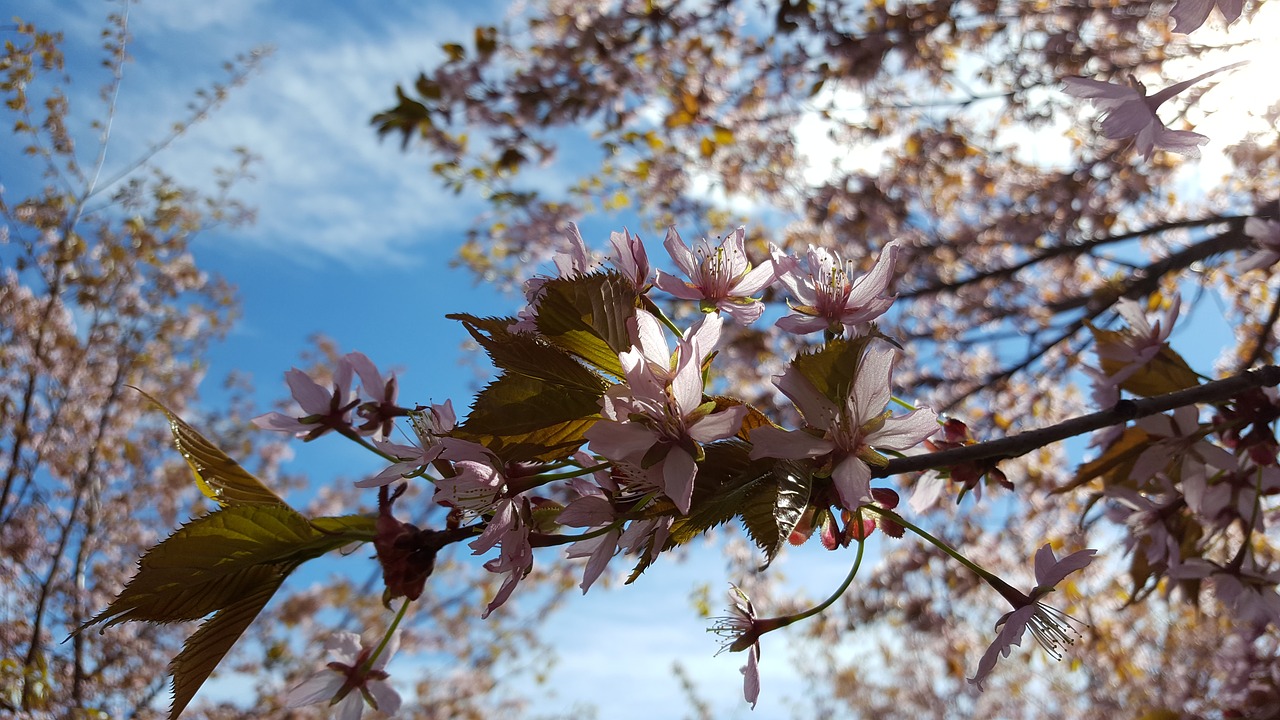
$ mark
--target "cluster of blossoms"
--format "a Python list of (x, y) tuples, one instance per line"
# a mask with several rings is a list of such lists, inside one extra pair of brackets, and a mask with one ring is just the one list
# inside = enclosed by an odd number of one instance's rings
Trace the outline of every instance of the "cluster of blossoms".
[[(504, 579), (484, 610), (486, 616), (505, 604), (534, 566), (536, 548), (567, 544), (566, 557), (586, 560), (581, 585), (585, 593), (617, 556), (634, 556), (643, 568), (674, 544), (672, 532), (719, 503), (715, 493), (787, 472), (811, 482), (804, 506), (775, 509), (780, 534), (800, 543), (819, 530), (829, 550), (860, 542), (878, 527), (898, 537), (902, 532), (894, 490), (872, 487), (873, 477), (895, 457), (902, 457), (939, 430), (938, 417), (929, 408), (890, 411), (893, 368), (898, 352), (873, 325), (895, 300), (890, 290), (900, 246), (890, 242), (865, 275), (834, 251), (811, 246), (804, 257), (791, 257), (772, 247), (768, 262), (754, 266), (748, 261), (742, 227), (715, 244), (705, 239), (689, 249), (672, 229), (664, 246), (685, 278), (651, 269), (644, 243), (628, 232), (612, 235), (611, 271), (595, 262), (576, 228), (570, 229), (567, 251), (555, 258), (559, 277), (537, 278), (526, 285), (527, 308), (509, 323), (484, 325), (484, 339), (547, 354), (562, 312), (566, 286), (623, 282), (632, 298), (601, 312), (618, 314), (599, 323), (625, 332), (612, 353), (580, 353), (568, 375), (592, 367), (591, 380), (575, 380), (580, 386), (601, 383), (576, 435), (556, 435), (562, 449), (533, 452), (515, 452), (474, 416), (460, 425), (450, 402), (412, 409), (397, 405), (395, 376), (387, 380), (363, 354), (342, 356), (325, 386), (295, 368), (286, 377), (302, 413), (273, 413), (256, 420), (260, 426), (310, 440), (332, 431), (361, 443), (387, 460), (387, 467), (356, 485), (380, 490), (377, 548), (387, 588), (384, 598), (417, 598), (433, 568), (437, 549), (464, 538), (475, 555), (494, 555), (483, 566)], [(780, 428), (740, 401), (708, 394), (707, 382), (727, 321), (754, 323), (766, 313), (760, 296), (773, 285), (787, 292), (790, 311), (775, 321), (780, 330), (799, 335), (822, 332), (823, 342), (801, 353), (773, 382), (804, 419), (801, 428)], [(353, 717), (362, 698), (385, 709), (389, 703), (375, 690), (386, 674), (362, 654), (355, 662), (335, 662), (290, 694), (290, 704), (328, 700)], [(988, 578), (1015, 606), (974, 680), (990, 671), (996, 651), (1008, 651), (1029, 625), (1042, 640), (1058, 637), (1038, 601), (1065, 574), (1086, 564), (1079, 553), (1046, 570), (1037, 556), (1037, 588), (1027, 596)], [(751, 650), (744, 671), (746, 697), (754, 705), (759, 689), (759, 637), (796, 618), (757, 619), (746, 595), (735, 588), (733, 617), (717, 626), (731, 650)], [(433, 502), (449, 510), (451, 530), (422, 530), (393, 518), (391, 485), (422, 477), (434, 484)], [(650, 297), (656, 291), (699, 304), (697, 320), (681, 332)], [(392, 440), (392, 428), (397, 418), (408, 418), (412, 441)], [(721, 464), (755, 466), (756, 472), (727, 475)], [(941, 447), (958, 445), (951, 424)], [(733, 462), (707, 463), (709, 452)], [(578, 536), (553, 531), (580, 528)], [(521, 378), (542, 376), (530, 368)]]
[[(585, 594), (617, 556), (633, 556), (641, 570), (685, 537), (738, 515), (747, 526), (761, 521), (744, 510), (721, 507), (724, 497), (770, 483), (778, 498), (769, 518), (777, 535), (799, 543), (818, 532), (829, 550), (858, 543), (857, 573), (864, 539), (878, 527), (896, 538), (908, 527), (940, 547), (942, 543), (897, 514), (898, 493), (872, 484), (894, 459), (921, 452), (957, 452), (977, 444), (964, 423), (915, 406), (893, 413), (892, 378), (898, 351), (874, 324), (895, 302), (890, 290), (901, 245), (887, 243), (869, 270), (828, 248), (810, 246), (802, 257), (771, 247), (768, 260), (754, 266), (747, 255), (745, 228), (690, 246), (671, 228), (663, 245), (681, 276), (651, 267), (643, 240), (627, 232), (612, 234), (608, 268), (594, 258), (576, 227), (569, 228), (567, 249), (553, 260), (558, 274), (525, 283), (526, 307), (506, 322), (463, 321), (500, 366), (532, 393), (553, 388), (544, 418), (521, 417), (519, 432), (473, 417), (459, 425), (451, 403), (411, 408), (397, 406), (395, 376), (386, 379), (362, 353), (343, 356), (325, 386), (295, 368), (286, 376), (302, 414), (273, 413), (258, 419), (259, 426), (311, 440), (332, 431), (362, 443), (389, 461), (384, 469), (356, 485), (380, 488), (377, 551), (390, 597), (416, 598), (433, 567), (436, 550), (461, 539), (503, 580), (484, 610), (485, 617), (505, 604), (532, 570), (537, 548), (565, 545), (567, 558), (586, 560), (580, 586)], [(1279, 447), (1269, 427), (1280, 415), (1280, 398), (1259, 389), (1219, 407), (1219, 415), (1205, 424), (1194, 403), (1109, 429), (1095, 439), (1103, 454), (1128, 452), (1101, 491), (1110, 518), (1128, 529), (1128, 550), (1141, 558), (1153, 588), (1161, 579), (1207, 581), (1253, 630), (1280, 621), (1279, 571), (1262, 566), (1245, 541), (1230, 558), (1221, 553), (1233, 526), (1253, 532), (1262, 496), (1280, 493)], [(765, 317), (767, 292), (785, 294), (789, 311), (774, 321), (780, 331), (798, 336), (822, 332), (822, 342), (800, 353), (772, 382), (800, 413), (801, 427), (784, 429), (741, 401), (711, 394), (712, 368), (728, 322), (751, 324)], [(1138, 303), (1123, 299), (1115, 306), (1124, 330), (1095, 329), (1098, 368), (1090, 368), (1098, 407), (1116, 407), (1124, 390), (1145, 397), (1195, 386), (1196, 376), (1167, 344), (1181, 304), (1175, 296), (1162, 316), (1151, 321)], [(1055, 659), (1078, 635), (1072, 617), (1041, 602), (1070, 575), (1092, 563), (1096, 550), (1079, 550), (1059, 559), (1047, 543), (1034, 554), (1035, 587), (1024, 593), (946, 547), (1013, 606), (996, 624), (996, 636), (969, 681), (980, 690), (1001, 656), (1007, 656), (1029, 631)], [(1195, 157), (1208, 138), (1192, 131), (1167, 129), (1156, 113), (1171, 98), (1234, 64), (1170, 86), (1150, 96), (1134, 78), (1123, 84), (1068, 77), (1065, 91), (1103, 108), (1102, 134), (1109, 139), (1131, 139), (1148, 161), (1159, 148)], [(289, 695), (290, 706), (329, 701), (343, 717), (358, 717), (364, 703), (391, 712), (399, 704), (382, 668), (391, 652), (370, 655), (353, 637), (339, 636), (333, 649), (340, 656)], [(799, 615), (761, 619), (744, 591), (732, 587), (730, 613), (714, 625), (730, 651), (747, 651), (744, 694), (754, 708), (759, 694), (760, 637), (827, 607), (848, 585), (825, 603)], [(937, 499), (947, 479), (980, 496), (980, 480), (1012, 489), (995, 456), (940, 465), (919, 479), (911, 508), (921, 513)], [(416, 477), (434, 484), (433, 502), (449, 510), (449, 531), (422, 530), (393, 518), (390, 486)], [(1280, 224), (1252, 217), (1245, 228), (1260, 250), (1240, 271), (1272, 264), (1280, 253)], [(1215, 5), (1211, 0), (1179, 0), (1172, 12), (1179, 33), (1198, 29)], [(657, 293), (697, 304), (696, 320), (682, 330), (657, 304)], [(782, 483), (805, 483), (802, 506), (786, 506)], [(399, 418), (407, 418), (414, 438), (405, 444), (390, 437)], [(1242, 2), (1221, 0), (1217, 4), (1228, 23), (1240, 16)], [(501, 380), (491, 389), (493, 403), (510, 399)], [(1187, 521), (1204, 530), (1196, 543), (1186, 543)], [(584, 397), (591, 399), (589, 411), (565, 410)]]

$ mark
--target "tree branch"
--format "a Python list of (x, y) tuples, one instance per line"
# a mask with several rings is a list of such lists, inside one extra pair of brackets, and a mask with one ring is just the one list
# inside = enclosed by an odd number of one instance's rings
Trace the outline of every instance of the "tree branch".
[(1014, 458), (1058, 441), (1192, 404), (1218, 402), (1230, 399), (1252, 388), (1280, 385), (1280, 366), (1270, 365), (1246, 371), (1240, 374), (1187, 389), (1154, 397), (1122, 400), (1111, 409), (1070, 419), (1058, 424), (956, 449), (893, 459), (883, 468), (873, 468), (872, 477), (885, 477), (898, 474), (945, 467), (982, 460)]

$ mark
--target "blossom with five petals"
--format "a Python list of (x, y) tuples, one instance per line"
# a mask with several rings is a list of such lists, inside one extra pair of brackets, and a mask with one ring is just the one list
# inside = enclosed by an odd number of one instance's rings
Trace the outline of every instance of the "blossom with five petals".
[(856, 376), (844, 403), (836, 404), (821, 393), (792, 365), (782, 376), (775, 378), (774, 384), (795, 403), (808, 425), (824, 432), (820, 437), (803, 430), (788, 431), (768, 426), (753, 429), (751, 459), (769, 457), (782, 459), (827, 458), (842, 507), (851, 511), (871, 501), (870, 483), (871, 473), (870, 464), (883, 465), (886, 461), (873, 447), (902, 451), (913, 447), (938, 430), (937, 416), (931, 409), (919, 408), (903, 416), (894, 416), (888, 411), (894, 351), (887, 348), (870, 348), (858, 363)]
[(398, 648), (399, 634), (394, 632), (383, 650), (370, 665), (369, 660), (375, 648), (363, 644), (360, 636), (354, 633), (340, 632), (331, 637), (325, 646), (330, 660), (325, 667), (289, 691), (284, 704), (291, 709), (326, 702), (333, 708), (332, 717), (338, 720), (357, 720), (361, 717), (365, 703), (390, 715), (396, 714), (401, 704), (401, 697), (387, 681), (388, 675), (383, 669)]
[(1067, 94), (1088, 99), (1106, 112), (1101, 125), (1102, 135), (1108, 139), (1117, 140), (1133, 137), (1138, 151), (1149, 161), (1158, 148), (1195, 158), (1200, 156), (1199, 146), (1208, 142), (1208, 137), (1191, 131), (1169, 130), (1155, 114), (1161, 104), (1208, 77), (1243, 64), (1236, 63), (1170, 86), (1148, 97), (1145, 86), (1131, 77), (1129, 84), (1110, 83), (1081, 77), (1069, 77), (1064, 79)]
[(784, 255), (777, 248), (773, 248), (773, 261), (779, 280), (798, 303), (790, 305), (793, 312), (776, 323), (779, 328), (791, 333), (804, 334), (825, 330), (833, 334), (846, 330), (850, 336), (857, 336), (866, 330), (868, 323), (883, 314), (892, 304), (896, 296), (888, 293), (901, 243), (895, 240), (886, 245), (871, 271), (854, 279), (855, 271), (851, 261), (843, 261), (839, 253), (820, 247), (810, 246), (803, 267), (799, 259)]
[(309, 442), (333, 429), (343, 429), (351, 427), (351, 412), (359, 403), (351, 389), (353, 370), (350, 355), (340, 358), (334, 373), (332, 390), (328, 390), (300, 369), (293, 368), (286, 373), (286, 381), (290, 388), (293, 397), (305, 414), (298, 418), (278, 412), (267, 413), (252, 420), (254, 424), (263, 429), (290, 433)]
[(1056, 659), (1061, 659), (1063, 647), (1075, 643), (1072, 634), (1079, 634), (1067, 623), (1073, 619), (1056, 609), (1042, 604), (1038, 601), (1050, 592), (1068, 575), (1089, 565), (1097, 551), (1090, 548), (1073, 553), (1057, 561), (1050, 544), (1046, 544), (1037, 551), (1035, 558), (1036, 585), (1029, 594), (1024, 594), (995, 578), (985, 578), (1015, 608), (996, 623), (997, 637), (981, 659), (976, 674), (968, 681), (982, 691), (982, 683), (992, 670), (1000, 656), (1009, 657), (1013, 645), (1020, 645), (1027, 628), (1046, 651)]
[(693, 282), (687, 282), (660, 270), (656, 273), (655, 286), (676, 297), (687, 300), (700, 300), (704, 311), (721, 310), (743, 324), (754, 322), (763, 314), (764, 308), (759, 299), (752, 297), (773, 283), (776, 277), (774, 266), (770, 263), (752, 267), (745, 254), (745, 227), (740, 227), (731, 233), (717, 247), (712, 247), (709, 240), (703, 237), (692, 250), (684, 244), (673, 226), (668, 231), (664, 245), (678, 267)]
[(644, 310), (637, 311), (632, 331), (638, 345), (619, 355), (627, 384), (614, 386), (601, 399), (603, 417), (584, 434), (596, 453), (614, 462), (627, 462), (645, 470), (650, 481), (667, 496), (681, 513), (688, 513), (702, 444), (730, 437), (737, 432), (748, 409), (740, 405), (716, 411), (714, 402), (703, 403), (702, 364), (718, 342), (723, 320), (717, 315), (708, 315), (677, 342), (674, 364), (659, 322)]

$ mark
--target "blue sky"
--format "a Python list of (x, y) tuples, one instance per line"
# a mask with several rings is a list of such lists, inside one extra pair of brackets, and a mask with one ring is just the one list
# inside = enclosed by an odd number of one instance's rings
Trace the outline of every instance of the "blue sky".
[[(158, 165), (181, 182), (210, 189), (211, 168), (232, 163), (232, 148), (245, 145), (262, 158), (253, 183), (240, 187), (240, 198), (257, 208), (258, 222), (250, 228), (203, 233), (192, 248), (202, 269), (220, 274), (237, 287), (244, 315), (228, 339), (214, 348), (202, 394), (217, 399), (219, 380), (232, 369), (251, 373), (263, 406), (286, 394), (283, 377), (317, 331), (334, 338), (342, 351), (361, 350), (383, 368), (398, 368), (404, 400), (423, 403), (451, 398), (463, 409), (489, 365), (459, 350), (466, 333), (444, 313), (510, 314), (523, 300), (473, 283), (471, 277), (446, 265), (482, 203), (442, 189), (428, 172), (428, 157), (400, 152), (398, 141), (379, 142), (368, 119), (390, 104), (393, 87), (438, 61), (440, 42), (469, 35), (472, 26), (505, 13), (505, 3), (383, 2), (367, 14), (346, 3), (274, 3), (257, 0), (210, 2), (151, 0), (130, 8), (132, 43), (104, 176), (109, 177), (182, 117), (195, 89), (223, 78), (222, 61), (263, 44), (276, 47), (261, 73), (235, 92), (223, 108), (156, 159)], [(631, 588), (595, 588), (587, 598), (576, 598), (545, 629), (560, 651), (546, 688), (523, 688), (538, 698), (532, 710), (548, 713), (594, 703), (602, 718), (674, 717), (684, 709), (671, 665), (680, 661), (720, 717), (788, 717), (803, 688), (778, 637), (765, 650), (762, 701), (753, 714), (741, 700), (740, 655), (713, 656), (718, 646), (690, 601), (695, 585), (707, 583), (719, 608), (728, 582), (723, 560), (713, 548), (680, 563), (662, 561)], [(105, 16), (119, 5), (99, 0), (17, 0), (6, 3), (5, 21), (15, 16), (64, 33), (73, 115), (85, 119), (100, 109), (99, 35)], [(376, 470), (367, 454), (336, 443), (298, 445), (291, 469), (309, 473), (317, 483)], [(804, 590), (819, 597), (839, 583), (851, 559), (817, 552), (802, 567), (785, 557), (774, 568), (806, 579)], [(32, 180), (17, 174), (11, 142), (0, 148), (0, 180), (13, 198)], [(587, 226), (589, 242), (601, 246), (612, 222), (601, 218)], [(91, 147), (94, 134), (80, 127), (81, 148)]]

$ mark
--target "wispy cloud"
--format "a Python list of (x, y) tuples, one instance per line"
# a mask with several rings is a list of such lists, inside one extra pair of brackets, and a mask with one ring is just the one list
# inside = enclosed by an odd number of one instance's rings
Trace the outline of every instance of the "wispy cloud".
[[(368, 119), (393, 102), (394, 83), (407, 81), (441, 57), (440, 43), (469, 36), (476, 14), (462, 15), (441, 4), (381, 5), (369, 16), (344, 6), (288, 8), (255, 0), (236, 0), (225, 3), (147, 3), (130, 8), (133, 63), (127, 66), (105, 176), (110, 176), (186, 115), (195, 90), (225, 78), (221, 63), (256, 46), (273, 45), (274, 53), (246, 86), (236, 89), (223, 107), (157, 158), (157, 165), (184, 182), (208, 181), (212, 167), (233, 163), (232, 149), (243, 145), (262, 158), (254, 183), (241, 189), (241, 198), (258, 209), (258, 223), (233, 241), (302, 260), (312, 256), (339, 258), (350, 264), (404, 263), (425, 256), (424, 247), (458, 244), (459, 236), (481, 207), (479, 199), (453, 196), (428, 171), (429, 157), (400, 151), (397, 141), (380, 143)], [(46, 15), (44, 24), (63, 28), (80, 52), (93, 51), (100, 26), (83, 18), (105, 17), (103, 3), (81, 3), (80, 12)], [(96, 104), (97, 81), (76, 81), (72, 102)]]

